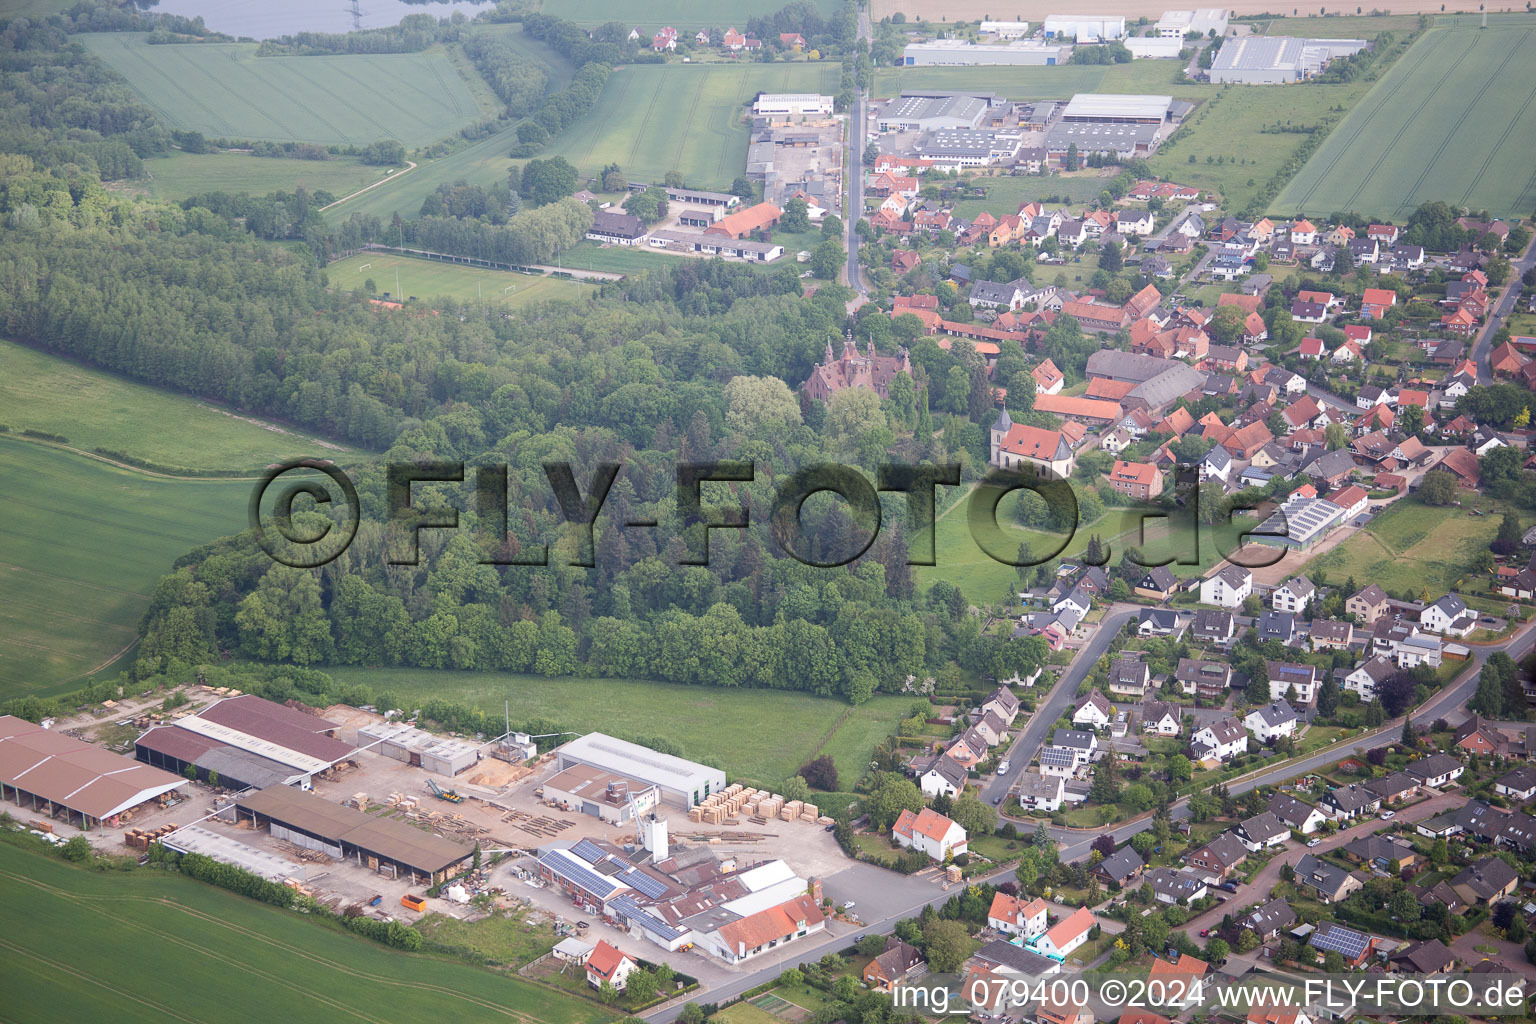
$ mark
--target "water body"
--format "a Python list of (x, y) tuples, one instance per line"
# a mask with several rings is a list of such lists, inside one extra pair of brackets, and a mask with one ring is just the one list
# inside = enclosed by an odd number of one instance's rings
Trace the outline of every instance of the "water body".
[(347, 0), (160, 0), (150, 11), (192, 17), (201, 16), (209, 29), (235, 36), (263, 40), (300, 32), (346, 33), (359, 26), (364, 29), (389, 27), (398, 24), (408, 15), (425, 13), (441, 19), (459, 11), (470, 17), (492, 7), (490, 0), (475, 2), (468, 0), (411, 4), (396, 0), (358, 0), (357, 7), (361, 15), (355, 24), (352, 3)]

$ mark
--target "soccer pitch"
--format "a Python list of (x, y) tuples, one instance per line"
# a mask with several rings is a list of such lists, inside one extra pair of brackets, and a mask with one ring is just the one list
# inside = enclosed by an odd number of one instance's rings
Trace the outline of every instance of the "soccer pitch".
[(1401, 221), (1423, 202), (1435, 200), (1500, 216), (1527, 216), (1536, 205), (1536, 170), (1530, 161), (1530, 140), (1536, 137), (1536, 63), (1529, 58), (1536, 40), (1536, 15), (1489, 15), (1486, 31), (1475, 14), (1439, 19), (1351, 111), (1279, 196), (1273, 207), (1275, 213), (1318, 215), (1337, 210)]
[(122, 76), (170, 126), (216, 139), (292, 141), (361, 146), (382, 139), (394, 139), (411, 148), (433, 142), (494, 111), (483, 111), (441, 48), (402, 54), (256, 57), (255, 44), (149, 45), (142, 33), (100, 33), (75, 37)]

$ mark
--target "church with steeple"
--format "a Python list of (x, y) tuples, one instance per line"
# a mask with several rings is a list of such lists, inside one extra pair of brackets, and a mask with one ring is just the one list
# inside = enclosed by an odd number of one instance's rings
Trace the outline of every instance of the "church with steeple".
[(912, 368), (907, 350), (903, 348), (897, 356), (877, 356), (872, 340), (865, 354), (860, 353), (850, 334), (845, 340), (840, 358), (835, 356), (830, 338), (826, 345), (823, 361), (815, 365), (812, 373), (800, 389), (811, 398), (825, 402), (836, 392), (851, 388), (873, 389), (881, 399), (889, 399), (889, 383), (900, 371), (912, 376)]

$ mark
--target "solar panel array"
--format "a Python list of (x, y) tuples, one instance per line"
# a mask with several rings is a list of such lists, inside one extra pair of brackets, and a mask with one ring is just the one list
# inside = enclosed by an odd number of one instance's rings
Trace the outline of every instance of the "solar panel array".
[(637, 922), (642, 927), (669, 940), (674, 940), (686, 934), (685, 930), (676, 929), (660, 918), (641, 907), (629, 896), (620, 896), (611, 901), (609, 908), (622, 917)]
[(1315, 932), (1309, 943), (1315, 948), (1325, 951), (1337, 951), (1350, 960), (1356, 960), (1363, 954), (1369, 943), (1368, 936), (1347, 928), (1335, 926), (1324, 932)]
[(595, 863), (605, 857), (607, 853), (588, 839), (582, 839), (571, 847), (570, 852), (576, 856), (590, 863)]
[(1055, 747), (1047, 747), (1041, 752), (1040, 762), (1042, 766), (1061, 767), (1072, 767), (1076, 762), (1076, 757), (1073, 751), (1067, 748)]
[(630, 868), (619, 875), (618, 879), (632, 888), (653, 899), (659, 899), (668, 891), (666, 884), (645, 873), (634, 868)]
[(556, 872), (599, 898), (605, 898), (613, 893), (619, 887), (611, 881), (593, 871), (581, 861), (568, 855), (563, 851), (555, 850), (542, 855), (539, 863), (548, 865)]

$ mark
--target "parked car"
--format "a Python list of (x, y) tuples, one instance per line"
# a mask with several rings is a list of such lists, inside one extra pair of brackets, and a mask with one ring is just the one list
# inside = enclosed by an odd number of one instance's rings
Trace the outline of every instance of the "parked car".
[(842, 909), (847, 910), (853, 909), (856, 905), (856, 901), (851, 900), (845, 901), (842, 905)]
[(1383, 812), (1380, 816), (1382, 820), (1392, 820), (1395, 816), (1395, 811), (1391, 810), (1388, 810)]
[(1319, 846), (1322, 841), (1320, 838), (1314, 838), (1307, 841), (1306, 846), (1309, 848), (1313, 848)]
[(1219, 888), (1229, 892), (1235, 893), (1238, 891), (1239, 887), (1238, 883), (1231, 880), (1220, 883)]

